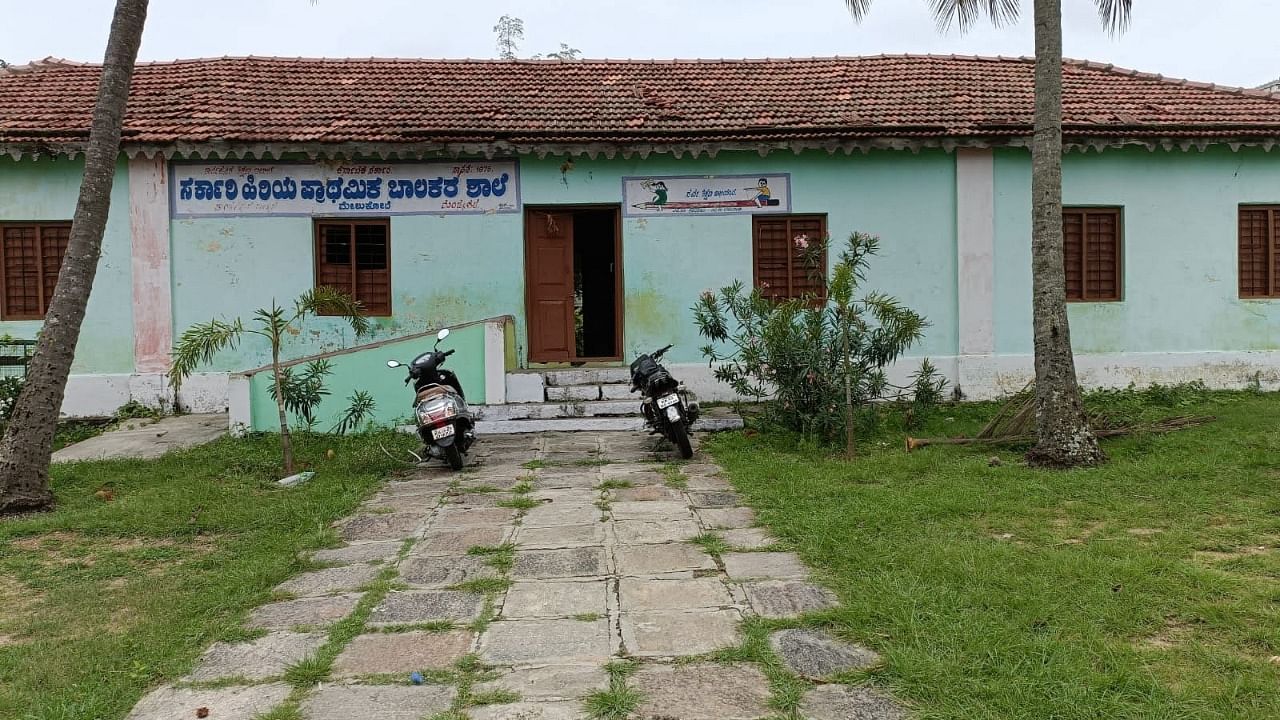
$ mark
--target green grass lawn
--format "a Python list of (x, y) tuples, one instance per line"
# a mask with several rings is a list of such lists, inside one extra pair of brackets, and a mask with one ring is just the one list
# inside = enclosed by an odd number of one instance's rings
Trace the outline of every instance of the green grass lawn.
[[(758, 514), (783, 542), (793, 547), (841, 596), (844, 607), (803, 620), (879, 650), (886, 662), (869, 675), (926, 718), (1098, 719), (1280, 718), (1280, 396), (1166, 391), (1093, 397), (1090, 404), (1118, 415), (1149, 418), (1176, 414), (1211, 413), (1220, 419), (1198, 429), (1105, 441), (1111, 463), (1096, 469), (1065, 472), (1027, 469), (1016, 450), (937, 445), (905, 454), (902, 433), (885, 429), (861, 445), (862, 456), (852, 463), (775, 435), (720, 434), (705, 443)], [(916, 436), (972, 434), (994, 410), (992, 404), (942, 408)]]
[[(0, 718), (78, 720), (122, 718), (149, 687), (185, 675), (201, 651), (215, 640), (242, 637), (241, 623), (248, 610), (271, 599), (271, 588), (305, 566), (296, 553), (333, 542), (330, 522), (349, 513), (395, 465), (378, 447), (379, 442), (392, 449), (412, 446), (412, 438), (397, 433), (342, 438), (295, 436), (300, 460), (310, 460), (317, 475), (311, 482), (288, 490), (275, 486), (280, 462), (277, 438), (228, 439), (153, 461), (107, 461), (54, 466), (53, 475), (58, 508), (47, 514), (0, 520)], [(110, 501), (98, 496), (104, 488), (112, 493)]]

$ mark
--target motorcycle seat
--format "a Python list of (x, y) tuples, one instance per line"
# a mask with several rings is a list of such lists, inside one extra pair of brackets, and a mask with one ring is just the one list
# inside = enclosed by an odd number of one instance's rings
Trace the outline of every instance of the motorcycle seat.
[(415, 405), (422, 402), (445, 394), (448, 390), (444, 386), (434, 385), (422, 389), (417, 394), (415, 400)]

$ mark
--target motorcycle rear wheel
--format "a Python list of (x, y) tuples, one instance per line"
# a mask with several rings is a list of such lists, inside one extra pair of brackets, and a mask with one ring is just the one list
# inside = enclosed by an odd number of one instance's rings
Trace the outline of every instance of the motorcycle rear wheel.
[(693, 451), (686, 427), (681, 421), (670, 425), (670, 439), (677, 447), (682, 458), (687, 460), (693, 457)]
[(443, 448), (443, 454), (446, 461), (450, 468), (455, 471), (461, 470), (464, 465), (464, 459), (460, 448), (456, 443)]

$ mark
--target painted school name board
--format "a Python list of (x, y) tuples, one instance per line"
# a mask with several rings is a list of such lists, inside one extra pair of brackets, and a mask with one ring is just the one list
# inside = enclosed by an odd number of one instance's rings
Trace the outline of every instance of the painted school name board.
[(517, 162), (422, 163), (351, 163), (336, 165), (293, 163), (242, 163), (176, 164), (172, 165), (171, 206), (174, 218), (218, 217), (252, 215), (267, 216), (449, 214), (509, 213), (520, 212)]
[(684, 214), (716, 215), (750, 213), (787, 213), (791, 210), (790, 174), (769, 175), (695, 176), (667, 176), (627, 177), (623, 179), (624, 211), (627, 216), (654, 216)]

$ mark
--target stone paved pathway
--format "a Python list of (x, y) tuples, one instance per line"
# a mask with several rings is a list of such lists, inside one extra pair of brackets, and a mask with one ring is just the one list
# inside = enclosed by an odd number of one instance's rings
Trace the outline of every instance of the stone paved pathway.
[[(336, 528), (346, 546), (314, 553), (318, 569), (294, 577), (277, 588), (282, 599), (254, 610), (246, 625), (262, 634), (249, 642), (213, 645), (184, 682), (158, 689), (139, 702), (129, 720), (253, 720), (270, 712), (271, 720), (574, 720), (593, 717), (592, 708), (633, 707), (629, 717), (646, 720), (887, 720), (907, 717), (900, 705), (874, 687), (824, 683), (837, 674), (876, 666), (876, 654), (813, 630), (779, 629), (765, 643), (744, 644), (744, 618), (793, 618), (835, 606), (835, 595), (811, 581), (808, 569), (791, 553), (781, 552), (707, 457), (677, 464), (647, 436), (633, 433), (580, 433), (486, 437), (463, 474), (432, 468), (392, 482)], [(738, 662), (709, 654), (731, 647)], [(801, 688), (800, 693), (775, 695), (775, 687)], [(411, 684), (410, 673), (420, 673), (422, 684)]]

